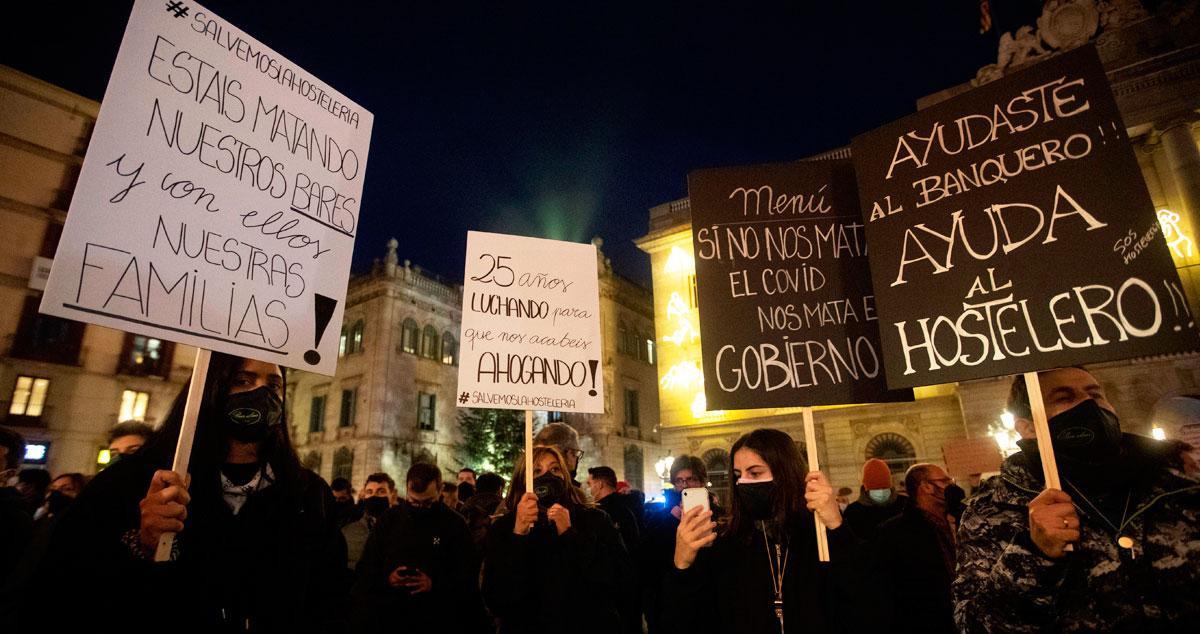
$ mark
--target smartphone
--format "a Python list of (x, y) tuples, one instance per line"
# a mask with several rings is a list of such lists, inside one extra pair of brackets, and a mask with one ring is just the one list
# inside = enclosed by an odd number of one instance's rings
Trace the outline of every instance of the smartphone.
[(682, 490), (682, 512), (687, 513), (692, 507), (700, 507), (706, 510), (711, 510), (708, 489), (701, 487), (696, 487)]

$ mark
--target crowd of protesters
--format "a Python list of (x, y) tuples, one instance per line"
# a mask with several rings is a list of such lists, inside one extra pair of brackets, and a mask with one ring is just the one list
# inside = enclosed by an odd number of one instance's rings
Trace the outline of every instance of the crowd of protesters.
[[(0, 428), (1, 621), (13, 630), (97, 627), (132, 632), (337, 632), (434, 631), (474, 633), (889, 632), (1193, 631), (1200, 617), (1200, 487), (1186, 445), (1121, 433), (1116, 411), (1093, 376), (1081, 367), (1041, 372), (1041, 384), (1063, 488), (1046, 489), (1024, 381), (1014, 380), (1008, 403), (1022, 439), (994, 478), (960, 485), (939, 465), (919, 462), (898, 473), (883, 459), (865, 461), (857, 497), (849, 486), (835, 490), (822, 472), (809, 471), (792, 438), (782, 431), (760, 428), (738, 437), (729, 454), (733, 484), (728, 492), (711, 491), (704, 461), (692, 455), (675, 457), (662, 504), (649, 504), (604, 464), (578, 473), (582, 453), (577, 432), (565, 423), (548, 423), (535, 438), (529, 489), (522, 456), (511, 474), (481, 473), (465, 467), (447, 479), (438, 466), (416, 462), (399, 482), (385, 472), (370, 474), (358, 487), (341, 477), (328, 484), (298, 462), (286, 418), (284, 369), (275, 365), (216, 353), (211, 360), (187, 475), (169, 470), (183, 419), (182, 393), (159, 430), (134, 422), (116, 426), (109, 440), (110, 464), (94, 477), (20, 468), (24, 441)], [(829, 562), (819, 562), (814, 518), (826, 529)], [(174, 535), (166, 561), (155, 561), (165, 535)], [(70, 608), (60, 601), (70, 588)]]

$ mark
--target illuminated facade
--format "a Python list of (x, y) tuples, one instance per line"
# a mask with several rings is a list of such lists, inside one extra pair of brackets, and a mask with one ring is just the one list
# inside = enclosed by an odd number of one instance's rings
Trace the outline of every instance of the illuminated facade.
[[(1068, 3), (1072, 6), (1048, 2), (1038, 34), (1048, 53), (1092, 40), (1100, 51), (1166, 238), (1194, 315), (1200, 307), (1200, 251), (1194, 241), (1200, 222), (1200, 151), (1197, 144), (1200, 98), (1200, 17), (1193, 1), (1182, 8), (1168, 7), (1151, 16), (1134, 3)], [(636, 243), (651, 256), (656, 327), (659, 337), (659, 381), (663, 454), (695, 453), (707, 461), (714, 486), (727, 482), (727, 450), (739, 435), (758, 427), (779, 427), (801, 443), (804, 438), (799, 410), (770, 409), (723, 412), (705, 412), (689, 203), (683, 199), (650, 208), (649, 233)], [(1010, 380), (1000, 377), (918, 389), (913, 403), (820, 408), (815, 413), (819, 460), (835, 485), (858, 489), (862, 464), (869, 456), (887, 459), (897, 478), (912, 461), (942, 462), (941, 445), (956, 438), (998, 435), (1011, 443), (1012, 435), (1002, 418)], [(1200, 355), (1182, 355), (1099, 364), (1092, 368), (1116, 408), (1126, 432), (1177, 438), (1183, 425), (1197, 420), (1171, 414), (1166, 403), (1175, 395), (1200, 394)], [(918, 108), (926, 107), (1037, 60), (1037, 53), (1002, 44), (997, 63), (982, 68), (976, 80), (920, 99)], [(1061, 10), (1096, 12), (1096, 20), (1071, 21)], [(848, 147), (813, 158), (849, 158)]]

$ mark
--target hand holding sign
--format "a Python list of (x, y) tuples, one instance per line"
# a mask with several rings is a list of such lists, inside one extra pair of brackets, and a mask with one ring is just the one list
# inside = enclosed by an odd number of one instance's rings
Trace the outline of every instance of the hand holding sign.
[(190, 496), (187, 490), (190, 483), (190, 475), (186, 479), (173, 471), (159, 470), (154, 473), (147, 494), (139, 503), (140, 514), (139, 541), (144, 551), (151, 552), (155, 550), (164, 534), (178, 533), (183, 530), (187, 512), (186, 506), (190, 501)]

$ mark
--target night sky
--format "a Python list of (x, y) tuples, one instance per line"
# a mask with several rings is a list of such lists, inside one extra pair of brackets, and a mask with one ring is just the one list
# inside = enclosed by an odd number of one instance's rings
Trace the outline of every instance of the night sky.
[[(582, 241), (599, 234), (618, 272), (649, 286), (649, 259), (631, 241), (647, 232), (649, 207), (685, 196), (687, 172), (696, 168), (797, 159), (848, 144), (852, 136), (914, 111), (916, 98), (968, 80), (995, 57), (995, 34), (980, 36), (977, 2), (811, 2), (710, 9), (700, 3), (606, 2), (491, 3), (487, 8), (456, 6), (474, 3), (234, 2), (211, 0), (204, 5), (334, 87), (376, 115), (354, 264), (361, 271), (384, 253), (387, 236), (399, 239), (399, 256), (454, 281), (461, 281), (466, 231), (473, 229)], [(130, 1), (85, 3), (26, 3), (5, 9), (6, 36), (0, 44), (0, 62), (98, 101), (102, 99), (131, 5)]]

